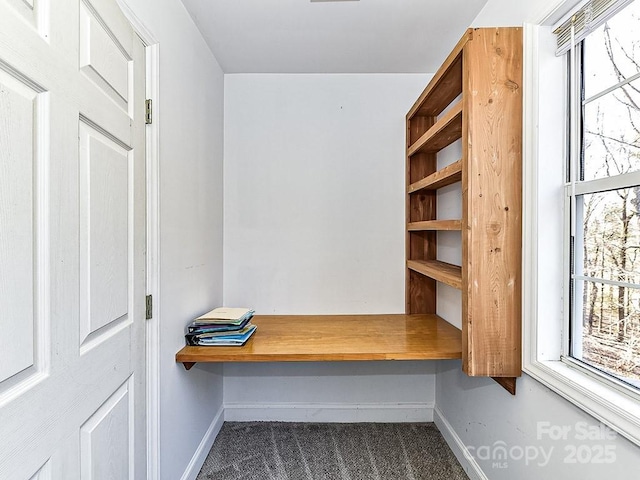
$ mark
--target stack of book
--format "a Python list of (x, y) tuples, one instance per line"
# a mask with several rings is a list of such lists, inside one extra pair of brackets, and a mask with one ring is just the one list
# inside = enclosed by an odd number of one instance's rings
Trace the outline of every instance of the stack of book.
[(251, 319), (255, 313), (254, 310), (242, 308), (232, 308), (218, 307), (199, 317), (189, 324), (187, 328), (187, 333), (185, 336), (187, 345), (204, 346), (243, 346), (246, 342), (256, 330), (256, 326), (251, 323)]

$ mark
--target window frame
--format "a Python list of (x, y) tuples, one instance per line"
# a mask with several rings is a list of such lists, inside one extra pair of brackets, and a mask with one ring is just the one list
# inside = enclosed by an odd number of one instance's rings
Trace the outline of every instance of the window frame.
[[(563, 85), (568, 85), (565, 58), (555, 56), (555, 36), (551, 31), (551, 25), (576, 7), (576, 0), (561, 0), (545, 18), (524, 25), (524, 55), (523, 198), (523, 371), (634, 443), (640, 446), (640, 400), (566, 356), (568, 345), (567, 297), (564, 288), (569, 262), (554, 263), (559, 258), (567, 259), (567, 225), (562, 211), (550, 216), (544, 205), (558, 200), (566, 208), (564, 167), (567, 158), (566, 137), (568, 130), (564, 114), (569, 95)], [(550, 147), (556, 160), (562, 158), (562, 175), (551, 180), (544, 162), (548, 162)], [(561, 99), (562, 106), (547, 97), (550, 92)]]
[[(577, 216), (576, 197), (618, 189), (627, 188), (640, 184), (640, 170), (597, 179), (583, 180), (579, 178), (583, 167), (579, 161), (584, 158), (584, 116), (585, 98), (583, 93), (584, 83), (582, 72), (584, 64), (584, 43), (586, 36), (576, 46), (565, 53), (567, 57), (567, 71), (571, 73), (571, 66), (575, 74), (573, 79), (568, 74), (567, 83), (568, 107), (569, 117), (567, 124), (569, 135), (576, 138), (575, 152), (571, 147), (567, 148), (567, 159), (564, 163), (565, 167), (565, 222), (564, 243), (565, 259), (569, 259), (576, 256), (575, 251), (578, 247), (577, 235), (572, 235), (575, 221), (575, 232), (579, 228)], [(612, 375), (602, 371), (586, 362), (579, 359), (572, 355), (573, 330), (575, 324), (583, 320), (581, 316), (576, 316), (578, 309), (578, 297), (572, 272), (578, 266), (565, 260), (564, 287), (565, 296), (563, 348), (560, 361), (602, 382), (624, 394), (631, 396), (635, 400), (640, 400), (640, 390), (634, 388)], [(623, 86), (619, 83), (589, 97), (600, 96), (609, 89)], [(639, 73), (626, 80), (628, 85), (634, 78), (638, 79)], [(570, 240), (572, 236), (576, 239), (573, 244)], [(570, 83), (573, 80), (574, 84), (572, 89)], [(572, 124), (570, 118), (576, 119)], [(628, 287), (634, 286), (629, 282)], [(571, 188), (572, 181), (575, 186)]]

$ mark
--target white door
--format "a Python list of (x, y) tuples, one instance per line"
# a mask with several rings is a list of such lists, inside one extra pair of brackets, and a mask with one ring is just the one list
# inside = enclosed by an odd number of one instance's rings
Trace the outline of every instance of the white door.
[(0, 0), (0, 480), (39, 479), (146, 479), (144, 320), (145, 274), (144, 48), (113, 0)]

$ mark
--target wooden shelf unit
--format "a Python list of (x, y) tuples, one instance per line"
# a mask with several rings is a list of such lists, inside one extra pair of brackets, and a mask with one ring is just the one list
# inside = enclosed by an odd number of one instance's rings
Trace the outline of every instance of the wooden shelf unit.
[(242, 347), (206, 347), (186, 346), (176, 354), (176, 362), (182, 362), (188, 371), (196, 362), (256, 362), (279, 361), (348, 361), (461, 359), (461, 339), (460, 330), (433, 314), (412, 315), (399, 314), (377, 315), (293, 315), (283, 316), (257, 315), (251, 320), (258, 328), (250, 340)]
[[(436, 313), (436, 281), (462, 290), (462, 349), (463, 369), (468, 375), (494, 377), (511, 392), (515, 393), (515, 377), (521, 376), (521, 289), (522, 63), (522, 29), (512, 27), (468, 29), (407, 114), (406, 163), (407, 167), (406, 234), (407, 269), (406, 276), (406, 310), (407, 314)], [(457, 223), (461, 232), (462, 266), (454, 266), (437, 260), (437, 232), (456, 225), (455, 221), (436, 218), (437, 189), (461, 181), (462, 219)], [(437, 153), (457, 139), (461, 139), (462, 159), (438, 170)]]

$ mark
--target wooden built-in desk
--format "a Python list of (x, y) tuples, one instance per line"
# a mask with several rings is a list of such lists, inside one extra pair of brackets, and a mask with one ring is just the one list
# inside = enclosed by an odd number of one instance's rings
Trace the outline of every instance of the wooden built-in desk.
[(347, 361), (461, 359), (461, 331), (436, 315), (430, 314), (407, 315), (403, 314), (377, 314), (372, 315), (256, 315), (251, 321), (258, 327), (251, 339), (243, 347), (201, 346), (185, 346), (176, 355), (176, 362), (182, 362), (188, 371), (196, 362), (269, 362), (292, 361)]

